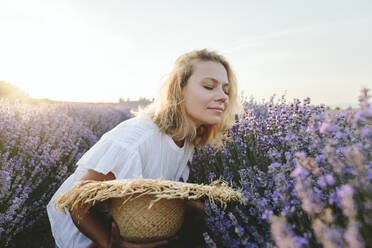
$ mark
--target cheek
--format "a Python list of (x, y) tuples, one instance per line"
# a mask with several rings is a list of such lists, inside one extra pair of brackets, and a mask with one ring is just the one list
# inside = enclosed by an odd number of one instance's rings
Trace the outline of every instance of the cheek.
[(214, 96), (212, 92), (200, 90), (201, 91), (196, 92), (195, 97), (196, 95), (196, 97), (195, 101), (199, 102), (201, 104), (208, 105), (209, 102), (213, 100)]
[(196, 93), (189, 92), (188, 93), (185, 99), (185, 103), (186, 111), (191, 114), (198, 110), (199, 109), (197, 109), (200, 104), (198, 101), (198, 99), (197, 95), (194, 94)]
[(204, 92), (200, 90), (196, 90), (196, 89), (191, 92), (188, 98), (189, 102), (189, 105), (191, 105), (194, 107), (198, 108), (202, 107), (208, 102), (209, 96), (209, 95)]

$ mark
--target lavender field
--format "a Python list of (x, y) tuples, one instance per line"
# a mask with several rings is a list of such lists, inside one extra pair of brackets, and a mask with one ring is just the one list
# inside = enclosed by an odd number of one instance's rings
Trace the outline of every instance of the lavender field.
[[(348, 111), (328, 111), (325, 106), (310, 105), (310, 99), (287, 101), (283, 96), (277, 103), (274, 97), (267, 102), (258, 104), (252, 100), (245, 102), (245, 113), (230, 131), (221, 151), (216, 151), (210, 146), (196, 151), (190, 167), (189, 182), (208, 183), (220, 177), (237, 188), (241, 188), (247, 200), (245, 205), (230, 204), (226, 210), (206, 201), (209, 232), (204, 234), (208, 247), (372, 247), (372, 124), (372, 109), (369, 102), (368, 88), (361, 91), (360, 108)], [(12, 103), (1, 100), (0, 108), (0, 247), (54, 247), (45, 210), (46, 204), (60, 184), (75, 168), (75, 164), (82, 154), (98, 140), (101, 135), (122, 121), (131, 117), (128, 111), (114, 105), (58, 104), (33, 105)]]
[(120, 105), (74, 104), (43, 104), (39, 105), (12, 103), (6, 100), (0, 100), (0, 247), (54, 247), (46, 212), (46, 204), (60, 185), (75, 169), (75, 164), (85, 151), (95, 144), (101, 135), (109, 130), (122, 121), (127, 119), (131, 116), (128, 110), (122, 109)]

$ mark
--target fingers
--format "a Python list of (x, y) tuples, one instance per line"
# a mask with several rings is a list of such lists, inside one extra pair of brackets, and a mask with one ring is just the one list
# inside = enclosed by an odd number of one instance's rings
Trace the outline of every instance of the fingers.
[(167, 240), (173, 241), (171, 240), (177, 240), (179, 238), (178, 235), (176, 235), (172, 237)]
[(98, 244), (97, 246), (94, 242), (91, 242), (90, 245), (89, 245), (85, 248), (98, 248)]
[(190, 212), (196, 212), (200, 214), (200, 215), (204, 215), (206, 214), (205, 209), (205, 207), (204, 203), (196, 201), (190, 200), (186, 202), (186, 210)]
[(132, 243), (125, 241), (123, 242), (124, 246), (124, 247), (129, 248), (151, 248), (156, 247), (160, 245), (167, 244), (165, 243), (154, 243), (138, 244)]
[(111, 233), (112, 243), (116, 243), (121, 241), (120, 232), (118, 225), (113, 221), (112, 220), (112, 224)]
[(123, 241), (123, 244), (126, 246), (124, 247), (133, 248), (152, 248), (167, 244), (168, 242), (168, 240), (159, 240), (161, 241), (156, 241), (148, 243), (140, 244), (131, 243), (126, 241)]
[(144, 246), (144, 248), (151, 248), (167, 244), (168, 242), (168, 240), (160, 240), (162, 241), (157, 241), (150, 243), (145, 244), (149, 246)]

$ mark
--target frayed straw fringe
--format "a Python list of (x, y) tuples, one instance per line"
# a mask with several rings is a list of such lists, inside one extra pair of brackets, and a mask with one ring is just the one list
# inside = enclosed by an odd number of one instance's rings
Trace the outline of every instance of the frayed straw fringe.
[(136, 179), (129, 179), (105, 181), (99, 181), (87, 180), (77, 182), (74, 187), (59, 196), (55, 203), (55, 208), (66, 213), (66, 209), (72, 211), (77, 207), (86, 212), (98, 202), (104, 201), (110, 198), (123, 197), (127, 197), (123, 204), (130, 200), (133, 200), (144, 195), (153, 195), (155, 199), (150, 202), (149, 209), (155, 203), (161, 199), (183, 199), (194, 200), (206, 195), (212, 203), (219, 202), (225, 209), (228, 201), (235, 201), (244, 202), (244, 197), (241, 192), (235, 191), (222, 180), (217, 180), (208, 185), (179, 182), (160, 179), (148, 179), (138, 178)]

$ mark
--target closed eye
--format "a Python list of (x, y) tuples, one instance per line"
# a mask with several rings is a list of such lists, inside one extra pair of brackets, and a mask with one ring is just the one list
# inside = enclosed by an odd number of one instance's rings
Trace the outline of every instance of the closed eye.
[[(209, 90), (213, 90), (213, 87), (206, 86), (202, 86), (206, 89)], [(227, 95), (229, 95), (229, 90), (227, 89), (223, 92)]]

